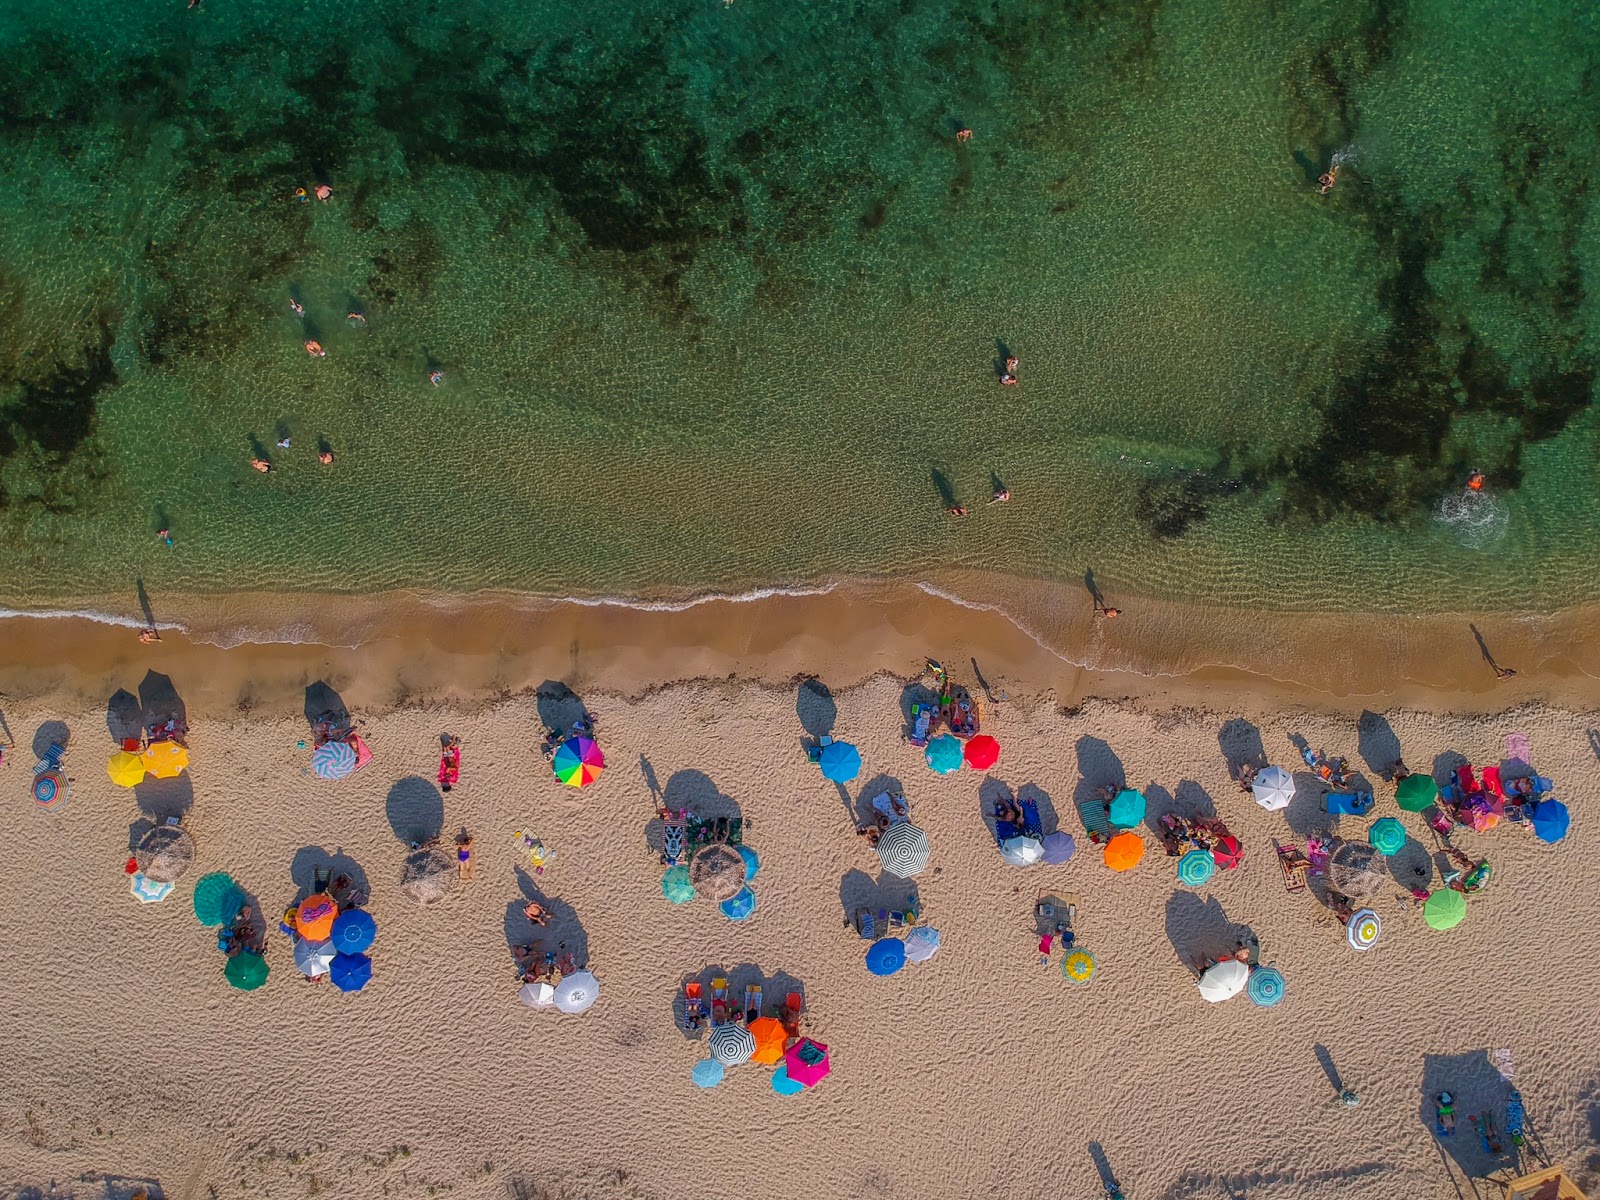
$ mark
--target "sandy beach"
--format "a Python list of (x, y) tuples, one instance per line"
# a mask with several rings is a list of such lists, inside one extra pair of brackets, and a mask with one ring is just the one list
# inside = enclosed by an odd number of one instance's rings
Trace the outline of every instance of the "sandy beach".
[[(0, 1131), (0, 1195), (122, 1196), (154, 1184), (164, 1196), (454, 1195), (649, 1200), (711, 1194), (845, 1197), (1098, 1196), (1112, 1174), (1130, 1197), (1489, 1197), (1512, 1159), (1485, 1156), (1467, 1120), (1448, 1142), (1432, 1136), (1433, 1093), (1453, 1090), (1461, 1114), (1502, 1108), (1506, 1088), (1489, 1055), (1509, 1049), (1537, 1153), (1595, 1180), (1600, 1051), (1582, 1032), (1592, 1015), (1595, 831), (1581, 807), (1600, 782), (1591, 711), (1481, 688), (1402, 706), (1308, 694), (1296, 705), (1260, 678), (1095, 678), (970, 615), (966, 639), (930, 644), (929, 605), (886, 628), (858, 612), (858, 639), (794, 638), (780, 606), (669, 614), (584, 612), (513, 654), (509, 632), (462, 623), (451, 662), (431, 642), (350, 650), (308, 646), (139, 645), (129, 631), (13, 621), (0, 710), (18, 747), (4, 771), (23, 849), (1, 873), (0, 1008), (10, 1019)], [(1377, 780), (1378, 813), (1397, 812), (1379, 773), (1398, 746), (1413, 769), (1498, 760), (1517, 731), (1578, 818), (1558, 847), (1507, 828), (1455, 840), (1494, 861), (1495, 878), (1458, 929), (1439, 934), (1403, 905), (1399, 879), (1375, 898), (1385, 932), (1371, 952), (1352, 951), (1336, 918), (1306, 894), (1287, 896), (1271, 844), (1330, 826), (1309, 784), (1285, 813), (1265, 813), (1230, 779), (1220, 734), (1292, 766), (1295, 731)], [(198, 873), (226, 869), (273, 914), (301, 895), (328, 861), (365, 875), (378, 928), (374, 983), (355, 996), (300, 981), (284, 937), (269, 940), (267, 986), (246, 995), (226, 986), (213, 932), (194, 920), (189, 889)], [(804, 992), (806, 1032), (832, 1048), (833, 1074), (802, 1096), (778, 1097), (757, 1065), (734, 1067), (716, 1091), (696, 1090), (688, 1073), (705, 1052), (674, 1020), (684, 982), (722, 969), (734, 984)], [(1135, 871), (1114, 875), (1087, 843), (1076, 802), (1120, 774), (1162, 808), (1222, 815), (1247, 848), (1244, 865), (1191, 892), (1156, 845)], [(904, 898), (855, 829), (859, 805), (898, 781), (934, 848), (916, 891), (944, 946), (932, 960), (884, 980), (867, 974), (851, 911)], [(735, 925), (705, 901), (669, 906), (650, 839), (655, 790), (706, 817), (741, 814), (761, 860), (755, 916)], [(983, 709), (1003, 752), (993, 772), (936, 776), (900, 738), (903, 679), (931, 649), (970, 683), (974, 655), (1002, 700)], [(163, 670), (188, 705), (194, 763), (184, 780), (128, 792), (107, 780), (107, 696)], [(556, 934), (593, 965), (603, 996), (574, 1018), (519, 1006), (510, 946), (531, 939), (519, 909), (533, 895), (552, 902)], [(569, 682), (596, 717), (609, 768), (582, 793), (558, 785), (536, 751), (542, 678)], [(200, 850), (196, 870), (164, 904), (135, 904), (122, 868), (135, 823), (178, 806)], [(1003, 863), (982, 814), (998, 787), (1027, 792), (1086, 849), (1067, 865), (1016, 869)], [(376, 760), (334, 784), (309, 774), (302, 689), (319, 677), (340, 690)], [(397, 890), (406, 839), (425, 825), (476, 836), (476, 877), (442, 904), (422, 909)], [(1182, 960), (1226, 951), (1248, 930), (1288, 982), (1279, 1008), (1202, 1001)], [(1033, 905), (1040, 890), (1078, 894), (1077, 930), (1100, 972), (1081, 988), (1038, 961)], [(73, 800), (50, 814), (25, 801), (30, 745), (51, 720), (69, 726)], [(809, 725), (858, 743), (865, 768), (845, 792), (823, 780), (800, 749)], [(441, 730), (464, 739), (463, 781), (446, 797), (432, 786)], [(829, 705), (784, 676), (808, 660), (838, 666)], [(559, 856), (536, 880), (512, 834), (540, 836)], [(1404, 814), (1410, 863), (1433, 845), (1421, 817)], [(629, 622), (632, 635), (592, 650), (593, 621)], [(708, 630), (700, 652), (663, 671), (662, 657)]]

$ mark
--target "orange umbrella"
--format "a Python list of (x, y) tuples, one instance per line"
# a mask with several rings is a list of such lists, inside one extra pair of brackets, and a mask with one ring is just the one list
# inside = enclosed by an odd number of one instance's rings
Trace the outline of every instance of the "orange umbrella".
[(1125, 831), (1115, 835), (1106, 844), (1104, 851), (1104, 858), (1106, 865), (1115, 871), (1126, 871), (1137, 865), (1141, 859), (1144, 852), (1144, 843), (1138, 835), (1130, 831)]
[(756, 1048), (751, 1061), (768, 1065), (774, 1065), (783, 1060), (787, 1037), (786, 1030), (779, 1020), (769, 1017), (762, 1017), (750, 1022), (746, 1027), (756, 1042)]
[(334, 922), (338, 915), (338, 906), (326, 893), (318, 893), (302, 901), (297, 910), (296, 928), (300, 937), (313, 942), (327, 940), (331, 935)]
[(148, 774), (159, 779), (176, 778), (189, 764), (188, 751), (176, 742), (170, 740), (152, 744), (140, 757)]

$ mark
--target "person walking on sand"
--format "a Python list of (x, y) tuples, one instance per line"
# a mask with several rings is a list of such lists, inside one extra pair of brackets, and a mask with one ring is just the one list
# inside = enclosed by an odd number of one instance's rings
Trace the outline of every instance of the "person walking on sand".
[(473, 850), (474, 840), (468, 831), (463, 830), (456, 840), (458, 872), (459, 877), (462, 882), (469, 882), (473, 879), (474, 869)]

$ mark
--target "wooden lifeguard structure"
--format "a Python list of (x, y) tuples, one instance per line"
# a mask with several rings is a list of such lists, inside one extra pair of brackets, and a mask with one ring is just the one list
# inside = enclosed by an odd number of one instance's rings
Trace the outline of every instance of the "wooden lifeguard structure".
[(1588, 1200), (1587, 1194), (1569, 1177), (1561, 1166), (1553, 1166), (1505, 1182), (1505, 1200)]

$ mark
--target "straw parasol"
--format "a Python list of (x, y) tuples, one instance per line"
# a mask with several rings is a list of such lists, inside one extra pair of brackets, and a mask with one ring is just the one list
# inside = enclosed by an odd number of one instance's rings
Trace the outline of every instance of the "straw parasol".
[(729, 900), (739, 892), (745, 881), (747, 868), (744, 859), (736, 849), (724, 843), (715, 843), (698, 851), (690, 865), (691, 881), (699, 894), (715, 901)]
[(1328, 879), (1331, 886), (1344, 895), (1353, 899), (1362, 899), (1372, 896), (1383, 888), (1386, 877), (1378, 850), (1365, 842), (1342, 842), (1331, 852), (1328, 869)]
[(178, 826), (164, 825), (152, 829), (141, 838), (135, 849), (135, 857), (140, 871), (150, 880), (160, 883), (176, 883), (193, 864), (196, 852), (193, 838)]
[(415, 851), (407, 857), (402, 872), (400, 885), (403, 892), (418, 903), (426, 905), (440, 901), (454, 891), (459, 881), (456, 864), (441, 850), (434, 848)]

